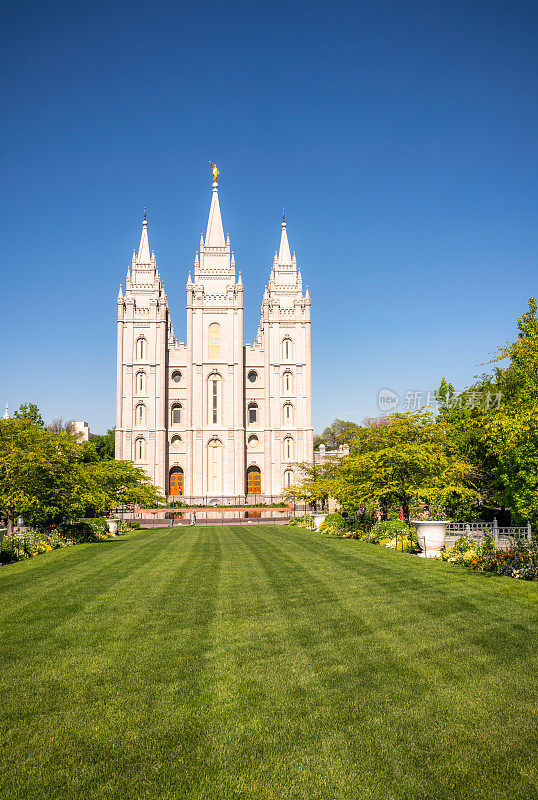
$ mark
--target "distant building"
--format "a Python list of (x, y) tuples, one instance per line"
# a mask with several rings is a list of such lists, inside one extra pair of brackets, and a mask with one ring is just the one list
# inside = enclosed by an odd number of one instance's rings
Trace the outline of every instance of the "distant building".
[(349, 455), (350, 449), (348, 444), (340, 445), (336, 450), (327, 450), (325, 445), (321, 444), (318, 449), (314, 453), (314, 462), (317, 464), (322, 463), (326, 458), (335, 457), (341, 458), (345, 456)]
[(79, 436), (79, 441), (89, 441), (91, 435), (89, 425), (86, 421), (73, 421), (72, 426), (72, 433), (73, 433)]
[(286, 222), (283, 217), (279, 252), (275, 255), (263, 296), (259, 329), (253, 344), (243, 344), (243, 281), (222, 226), (216, 167), (207, 229), (194, 260), (194, 278), (189, 271), (187, 283), (187, 343), (176, 341), (164, 286), (148, 241), (147, 221), (144, 217), (138, 254), (134, 253), (127, 273), (125, 293), (120, 289), (118, 297), (116, 459), (128, 459), (143, 467), (155, 485), (171, 500), (180, 495), (209, 502), (227, 498), (272, 497), (296, 481), (294, 462), (313, 461), (310, 302), (308, 287), (303, 294), (301, 273), (289, 247)]

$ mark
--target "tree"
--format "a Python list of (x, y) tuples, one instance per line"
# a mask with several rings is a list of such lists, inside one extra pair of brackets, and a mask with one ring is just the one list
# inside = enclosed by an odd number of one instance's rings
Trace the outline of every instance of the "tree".
[(100, 460), (113, 460), (115, 456), (115, 429), (110, 429), (104, 434), (96, 434), (91, 436), (91, 442), (94, 446), (97, 454)]
[(36, 404), (30, 403), (24, 403), (14, 412), (13, 417), (16, 419), (23, 419), (39, 427), (44, 427), (44, 422), (42, 417)]
[(351, 444), (360, 426), (353, 422), (335, 419), (333, 423), (324, 430), (320, 438), (329, 450), (335, 449), (344, 444)]
[(79, 442), (77, 437), (66, 432), (53, 432), (33, 422), (27, 414), (16, 418), (0, 420), (0, 514), (7, 518), (8, 534), (12, 534), (15, 520), (20, 513), (28, 523), (40, 528), (60, 524), (90, 513), (102, 514), (119, 505), (126, 503), (155, 505), (163, 500), (143, 470), (126, 461), (100, 460), (91, 442)]
[(530, 297), (529, 310), (517, 321), (518, 336), (515, 342), (500, 348), (494, 362), (509, 359), (508, 366), (496, 370), (496, 382), (500, 398), (498, 405), (488, 410), (483, 417), (484, 438), (489, 452), (495, 463), (493, 470), (494, 477), (503, 490), (505, 501), (511, 508), (512, 514), (517, 522), (531, 521), (536, 526), (538, 522), (538, 325), (536, 301)]
[(20, 513), (33, 524), (40, 525), (59, 519), (73, 510), (73, 498), (71, 474), (80, 457), (76, 440), (67, 434), (53, 434), (24, 416), (0, 421), (0, 513), (7, 518), (8, 535), (12, 533), (15, 519)]
[(300, 482), (283, 490), (283, 495), (290, 499), (299, 499), (315, 505), (319, 502), (325, 502), (331, 495), (333, 484), (341, 465), (339, 457), (326, 457), (321, 463), (303, 462), (297, 464), (298, 470), (301, 477)]
[[(515, 341), (500, 347), (491, 362), (497, 365), (492, 375), (483, 375), (470, 387), (457, 396), (450, 384), (444, 380), (437, 394), (442, 398), (439, 420), (447, 429), (451, 448), (480, 469), (479, 492), (486, 503), (510, 509), (513, 519), (520, 523), (531, 521), (535, 527), (538, 523), (538, 327), (536, 300), (530, 297), (529, 308), (517, 322), (518, 335)], [(507, 359), (509, 363), (505, 366), (497, 366)]]
[(54, 419), (46, 426), (49, 431), (53, 433), (58, 433), (65, 432), (70, 434), (74, 433), (74, 420), (68, 420), (64, 422), (63, 418), (59, 417)]
[(380, 420), (380, 424), (360, 428), (354, 441), (350, 455), (344, 459), (332, 487), (332, 494), (346, 509), (355, 510), (377, 506), (384, 510), (384, 517), (391, 506), (402, 507), (405, 520), (409, 521), (411, 508), (422, 502), (445, 508), (472, 504), (476, 497), (476, 475), (473, 465), (458, 454), (448, 451), (446, 432), (431, 413), (419, 411), (405, 414), (399, 413), (390, 414)]
[(126, 504), (136, 504), (141, 506), (152, 507), (164, 502), (164, 499), (148, 478), (145, 472), (128, 461), (102, 460), (85, 464), (80, 474), (80, 495), (86, 510), (97, 516), (107, 512), (116, 507)]

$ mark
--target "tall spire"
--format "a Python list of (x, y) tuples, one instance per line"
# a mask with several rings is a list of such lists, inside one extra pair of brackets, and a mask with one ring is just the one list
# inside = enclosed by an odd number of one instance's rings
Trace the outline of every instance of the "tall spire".
[(5, 411), (2, 417), (2, 419), (9, 419), (8, 403), (6, 403), (6, 406)]
[(285, 215), (283, 210), (282, 222), (282, 226), (280, 248), (278, 258), (278, 264), (282, 266), (292, 266), (292, 262), (289, 244), (287, 235), (286, 226)]
[(213, 170), (214, 180), (212, 186), (212, 197), (205, 240), (205, 247), (225, 247), (226, 245), (223, 230), (218, 193), (218, 183), (216, 179), (218, 175), (218, 170), (214, 166)]
[(151, 261), (147, 229), (147, 224), (146, 211), (144, 208), (144, 216), (143, 220), (142, 231), (138, 253), (137, 260), (139, 264), (149, 264)]

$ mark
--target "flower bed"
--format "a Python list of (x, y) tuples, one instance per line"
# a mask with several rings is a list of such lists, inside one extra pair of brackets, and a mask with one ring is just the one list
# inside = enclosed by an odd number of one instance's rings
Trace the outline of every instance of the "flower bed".
[[(344, 518), (339, 512), (327, 515), (319, 530), (321, 534), (364, 541), (368, 543), (412, 553), (418, 551), (415, 529), (408, 526), (405, 522), (398, 520), (391, 520), (376, 523), (372, 528), (361, 528), (352, 520)], [(304, 516), (290, 519), (290, 525), (297, 526), (310, 530), (314, 530), (314, 521), (311, 515)]]
[(495, 550), (490, 536), (484, 536), (483, 542), (478, 542), (470, 537), (460, 537), (451, 548), (447, 548), (442, 554), (442, 560), (455, 564), (459, 564), (475, 571), (486, 572), (522, 580), (538, 581), (538, 549), (536, 544), (528, 545), (515, 541), (510, 550)]
[[(98, 518), (44, 531), (31, 530), (14, 534), (11, 538), (4, 534), (0, 562), (5, 563), (24, 560), (43, 553), (81, 543), (101, 541), (114, 537), (109, 531), (106, 519)], [(118, 531), (123, 533), (131, 529), (132, 525), (118, 520)]]

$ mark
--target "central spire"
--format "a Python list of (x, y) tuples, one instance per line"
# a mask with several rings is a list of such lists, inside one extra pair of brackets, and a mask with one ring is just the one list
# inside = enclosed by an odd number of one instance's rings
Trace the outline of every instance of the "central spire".
[(225, 241), (221, 216), (218, 193), (218, 183), (216, 179), (219, 173), (215, 165), (213, 165), (213, 174), (214, 180), (212, 186), (212, 197), (205, 240), (205, 247), (225, 247)]
[(138, 253), (137, 260), (139, 264), (149, 264), (151, 260), (149, 246), (147, 227), (146, 209), (144, 209), (144, 216), (143, 220), (142, 231)]
[(282, 224), (281, 239), (278, 260), (278, 264), (282, 266), (292, 266), (292, 261), (288, 239), (287, 234), (285, 216), (283, 211)]

